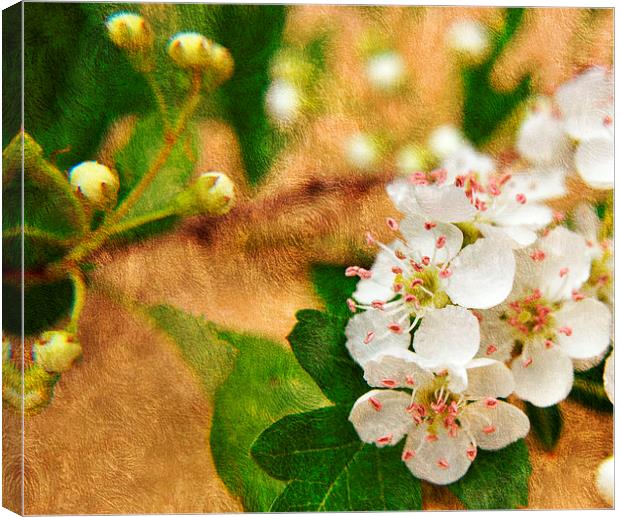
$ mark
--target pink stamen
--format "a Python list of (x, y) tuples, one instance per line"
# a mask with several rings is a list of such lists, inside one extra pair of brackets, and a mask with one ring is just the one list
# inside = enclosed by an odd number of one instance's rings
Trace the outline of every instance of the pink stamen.
[(479, 323), (480, 323), (483, 321), (483, 317), (481, 313), (477, 311), (473, 310), (471, 311), (474, 316), (475, 316)]
[(402, 334), (403, 330), (403, 328), (397, 323), (392, 323), (388, 325), (388, 329), (393, 332), (397, 334)]
[(485, 426), (482, 430), (485, 434), (491, 434), (495, 432), (496, 430), (495, 426), (491, 425), (487, 425), (489, 426)]
[(430, 263), (430, 257), (426, 256), (422, 257), (422, 263), (424, 266), (428, 266)]
[(486, 349), (486, 355), (490, 355), (496, 352), (497, 351), (497, 347), (493, 344), (489, 344)]
[(392, 288), (395, 293), (398, 293), (403, 290), (401, 289), (403, 288), (402, 284), (394, 284)]
[(509, 181), (512, 177), (513, 176), (509, 173), (507, 173), (500, 177), (499, 182), (501, 186), (502, 186)]
[(376, 334), (372, 331), (368, 331), (368, 332), (365, 338), (364, 337), (363, 343), (367, 345), (368, 344), (374, 339)]
[(413, 172), (409, 177), (409, 182), (415, 185), (428, 185), (428, 181), (424, 172)]
[(392, 388), (396, 386), (397, 384), (397, 382), (395, 380), (391, 379), (384, 379), (380, 381), (383, 385), (389, 388)]
[(403, 461), (407, 461), (415, 457), (415, 451), (405, 450), (402, 455), (402, 459)]
[(391, 433), (390, 434), (383, 436), (377, 439), (377, 444), (384, 445), (389, 444), (392, 442), (393, 436)]
[(445, 245), (447, 240), (446, 236), (442, 235), (438, 237), (436, 241), (436, 248), (438, 249), (442, 249)]
[(439, 467), (443, 469), (447, 469), (449, 468), (449, 464), (447, 460), (445, 459), (439, 459), (437, 462), (438, 467)]
[(548, 349), (552, 348), (554, 344), (553, 341), (549, 340), (545, 340), (545, 347)]
[(426, 230), (430, 230), (437, 226), (435, 222), (431, 222), (429, 221), (424, 223), (424, 227)]
[(402, 268), (401, 268), (397, 266), (393, 266), (391, 269), (392, 273), (397, 274), (402, 274), (403, 271)]
[(401, 250), (397, 250), (394, 252), (396, 257), (401, 260), (403, 260), (407, 257), (406, 256)]
[(469, 460), (473, 462), (477, 455), (477, 448), (472, 445), (470, 445), (466, 451), (466, 454)]
[(383, 406), (379, 400), (374, 397), (370, 397), (368, 400), (370, 404), (376, 411), (380, 411), (381, 410)]
[(399, 223), (393, 218), (389, 217), (386, 219), (387, 227), (393, 231), (398, 231), (399, 227)]
[(347, 300), (347, 305), (349, 309), (352, 313), (354, 313), (358, 310), (357, 309), (355, 302), (350, 298), (348, 299)]
[(444, 183), (446, 181), (447, 177), (447, 170), (444, 168), (440, 168), (434, 170), (430, 172), (430, 176), (434, 179), (435, 183), (440, 184)]
[(576, 290), (573, 290), (572, 293), (572, 299), (575, 301), (582, 301), (585, 297), (585, 295), (581, 293)]
[(406, 378), (406, 384), (412, 386), (416, 384), (414, 379), (413, 376), (409, 375), (407, 375)]
[(560, 223), (564, 221), (566, 216), (565, 215), (565, 214), (559, 211), (554, 211), (553, 214), (553, 219), (556, 223)]
[(385, 302), (386, 301), (377, 300), (375, 300), (371, 302), (371, 307), (375, 309), (382, 310), (384, 310)]
[(367, 245), (372, 245), (376, 244), (376, 241), (372, 234), (370, 232), (366, 232), (365, 238)]
[(357, 273), (360, 278), (365, 279), (370, 279), (372, 276), (372, 272), (363, 268), (359, 268), (358, 273)]
[(546, 256), (545, 252), (541, 250), (535, 250), (534, 252), (530, 254), (531, 259), (534, 261), (539, 262), (544, 260)]
[(501, 190), (498, 186), (494, 184), (490, 184), (488, 187), (488, 191), (491, 196), (498, 196), (501, 194)]
[(427, 442), (434, 442), (438, 440), (438, 436), (435, 434), (427, 434), (425, 438)]
[(533, 360), (531, 357), (527, 359), (522, 363), (524, 368), (525, 368), (529, 367), (532, 364)]
[(412, 289), (416, 288), (419, 285), (423, 285), (424, 283), (423, 279), (419, 278), (415, 278), (411, 281), (410, 288)]
[(345, 276), (350, 277), (356, 276), (357, 275), (360, 268), (357, 266), (349, 266), (351, 267), (347, 267), (345, 271)]
[(498, 405), (498, 400), (494, 398), (486, 398), (484, 402), (486, 408), (493, 409), (497, 407)]
[(569, 272), (569, 268), (565, 267), (563, 268), (561, 268), (559, 272), (559, 276), (562, 278), (566, 276)]
[(608, 115), (604, 117), (603, 121), (603, 125), (607, 127), (608, 127), (612, 124), (613, 120), (611, 116), (609, 115)]
[(558, 332), (563, 334), (567, 336), (567, 337), (572, 335), (573, 332), (571, 327), (565, 326), (558, 329)]
[(524, 204), (527, 202), (527, 199), (525, 195), (521, 193), (518, 193), (515, 198), (518, 203), (523, 205)]
[(447, 269), (442, 269), (439, 273), (440, 278), (445, 279), (445, 278), (449, 278), (452, 274), (452, 272), (450, 269), (446, 268)]

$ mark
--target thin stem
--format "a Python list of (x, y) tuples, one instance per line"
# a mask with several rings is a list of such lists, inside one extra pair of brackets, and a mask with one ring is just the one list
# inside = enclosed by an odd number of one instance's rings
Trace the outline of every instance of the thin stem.
[(70, 270), (70, 277), (73, 282), (74, 288), (74, 299), (72, 312), (70, 321), (66, 328), (68, 332), (75, 333), (77, 332), (77, 327), (79, 319), (85, 303), (86, 293), (86, 286), (84, 278), (81, 272), (77, 269)]
[(121, 222), (109, 228), (109, 236), (122, 233), (149, 223), (161, 220), (174, 214), (175, 212), (175, 207), (171, 205), (169, 207)]
[(152, 72), (146, 72), (145, 75), (148, 83), (152, 91), (163, 119), (164, 127), (165, 134), (168, 135), (171, 129), (170, 125), (169, 116), (168, 110), (165, 98), (161, 89)]

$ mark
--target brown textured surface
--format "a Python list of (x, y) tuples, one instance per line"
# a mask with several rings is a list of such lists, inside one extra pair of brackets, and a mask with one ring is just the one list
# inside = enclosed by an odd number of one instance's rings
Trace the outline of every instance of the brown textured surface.
[[(373, 16), (356, 9), (327, 6), (301, 7), (294, 10), (287, 31), (288, 38), (303, 42), (316, 26), (328, 25), (337, 28), (330, 64), (337, 72), (324, 86), (324, 96), (333, 102), (331, 112), (314, 120), (276, 162), (261, 192), (250, 202), (233, 133), (222, 123), (206, 122), (201, 125), (201, 153), (197, 170), (220, 169), (239, 182), (241, 197), (236, 211), (220, 221), (196, 218), (176, 232), (117, 253), (101, 253), (98, 275), (144, 302), (166, 302), (232, 328), (265, 333), (284, 345), (298, 309), (318, 306), (307, 279), (307, 265), (314, 260), (353, 261), (352, 250), (361, 243), (366, 228), (381, 233), (384, 219), (391, 209), (378, 178), (351, 173), (342, 162), (341, 139), (356, 128), (387, 127), (398, 141), (424, 136), (438, 123), (457, 120), (460, 100), (453, 93), (457, 87), (451, 60), (441, 45), (446, 24), (464, 13), (461, 9), (392, 9)], [(242, 510), (238, 502), (229, 494), (215, 472), (207, 442), (211, 408), (190, 371), (167, 340), (101, 296), (91, 294), (79, 329), (85, 361), (61, 378), (53, 404), (42, 414), (27, 420), (26, 512), (33, 513), (223, 512)], [(536, 70), (534, 85), (547, 92), (572, 74), (574, 67), (591, 62), (607, 64), (611, 61), (613, 19), (609, 10), (584, 25), (581, 11), (536, 8), (496, 74), (499, 87), (505, 87), (524, 70)], [(605, 506), (593, 487), (594, 471), (601, 460), (613, 451), (613, 419), (568, 402), (563, 404), (567, 423), (557, 451), (552, 457), (532, 444), (531, 508), (596, 508)], [(352, 44), (376, 20), (401, 29), (394, 43), (403, 52), (412, 76), (414, 95), (384, 102), (369, 91), (360, 76), (360, 62)], [(446, 489), (424, 485), (427, 509), (455, 509), (459, 503)], [(18, 449), (4, 450), (5, 482), (13, 487), (18, 471)], [(132, 124), (125, 120), (108, 140), (103, 155), (108, 155)], [(466, 14), (496, 23), (497, 10), (476, 9)], [(6, 414), (2, 427), (9, 435), (16, 418)]]

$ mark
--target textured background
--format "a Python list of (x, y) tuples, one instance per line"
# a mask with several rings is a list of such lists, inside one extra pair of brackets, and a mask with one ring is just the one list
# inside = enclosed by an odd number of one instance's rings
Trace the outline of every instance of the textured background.
[[(459, 123), (460, 98), (453, 60), (443, 47), (444, 33), (450, 22), (464, 15), (495, 23), (501, 19), (495, 9), (430, 8), (417, 10), (415, 16), (400, 7), (373, 12), (340, 7), (302, 6), (293, 9), (285, 32), (289, 42), (302, 42), (318, 26), (329, 24), (337, 29), (328, 63), (333, 72), (320, 86), (323, 99), (330, 104), (330, 113), (313, 118), (278, 159), (260, 192), (250, 200), (234, 135), (223, 122), (201, 122), (198, 171), (213, 169), (225, 171), (236, 180), (241, 197), (235, 210), (217, 222), (196, 217), (173, 233), (116, 253), (103, 252), (97, 257), (98, 275), (141, 301), (167, 303), (234, 329), (262, 333), (284, 345), (298, 309), (321, 306), (312, 292), (307, 266), (318, 258), (343, 263), (353, 258), (352, 249), (361, 244), (365, 229), (381, 234), (384, 218), (392, 211), (381, 181), (393, 173), (387, 162), (380, 175), (366, 176), (348, 170), (342, 157), (342, 138), (359, 128), (382, 127), (399, 138), (424, 137), (434, 126), (447, 122)], [(52, 405), (38, 416), (26, 419), (26, 513), (240, 512), (240, 503), (227, 492), (214, 467), (207, 440), (212, 409), (192, 372), (166, 337), (100, 294), (90, 292), (79, 332), (85, 360), (60, 379)], [(533, 89), (548, 93), (583, 65), (596, 64), (611, 65), (613, 53), (613, 13), (543, 8), (530, 10), (523, 27), (493, 75), (499, 89), (512, 86), (525, 70), (533, 73)], [(606, 506), (594, 489), (595, 468), (614, 449), (612, 416), (587, 410), (571, 401), (561, 404), (566, 418), (563, 436), (554, 454), (543, 452), (529, 437), (533, 466), (530, 496), (531, 508), (597, 508)], [(362, 64), (352, 45), (369, 25), (378, 23), (386, 29), (399, 28), (394, 43), (407, 62), (416, 94), (387, 100), (372, 93), (361, 77)], [(20, 463), (16, 435), (17, 417), (5, 410), (4, 429), (5, 495), (18, 483)], [(459, 504), (449, 491), (425, 484), (425, 502), (428, 509), (459, 509)], [(112, 127), (101, 157), (118, 147), (131, 132), (134, 121), (126, 118)], [(574, 198), (563, 201), (563, 206), (595, 194), (573, 183)], [(501, 136), (489, 146), (497, 150), (504, 145)]]

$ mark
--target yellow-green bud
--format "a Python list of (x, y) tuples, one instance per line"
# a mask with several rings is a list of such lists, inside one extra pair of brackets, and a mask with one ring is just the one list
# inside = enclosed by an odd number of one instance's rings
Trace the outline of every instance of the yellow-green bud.
[(235, 199), (234, 184), (228, 176), (219, 172), (210, 172), (201, 174), (191, 186), (177, 197), (177, 213), (188, 216), (201, 214), (212, 215), (223, 215), (230, 211), (234, 204)]
[(119, 181), (117, 175), (106, 166), (94, 161), (85, 161), (73, 167), (69, 172), (69, 181), (73, 188), (87, 200), (90, 204), (99, 209), (106, 209), (115, 206), (119, 188)]
[(109, 37), (115, 45), (130, 52), (134, 52), (143, 51), (151, 47), (153, 43), (153, 34), (145, 19), (141, 16), (130, 12), (119, 12), (110, 16), (106, 21)]
[(64, 372), (70, 369), (75, 361), (82, 356), (82, 349), (78, 342), (76, 342), (73, 334), (65, 331), (49, 331), (43, 333), (33, 347), (34, 362), (48, 372)]
[(203, 69), (213, 71), (219, 80), (223, 81), (229, 78), (232, 74), (234, 66), (233, 60), (228, 50), (220, 45), (208, 39), (201, 34), (188, 32), (189, 33), (179, 33), (172, 38), (168, 46), (168, 53), (175, 63), (181, 68), (199, 70)]

